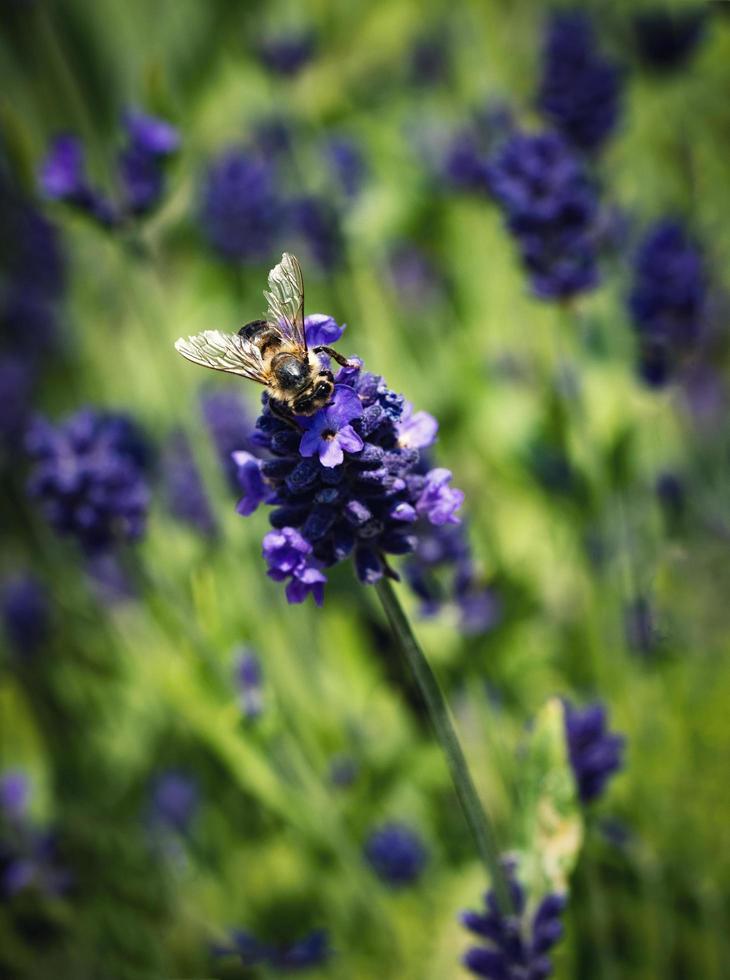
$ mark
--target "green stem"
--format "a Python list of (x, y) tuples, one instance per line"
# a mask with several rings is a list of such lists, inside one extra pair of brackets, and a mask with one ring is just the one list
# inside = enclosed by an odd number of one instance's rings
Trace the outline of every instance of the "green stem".
[(474, 839), (481, 859), (487, 869), (500, 910), (504, 913), (512, 912), (510, 894), (501, 864), (495, 833), (478, 797), (444, 697), (437, 680), (416, 639), (389, 579), (383, 576), (375, 587), (391, 627), (413, 674), (426, 704), (431, 722), (445, 755), (457, 796)]

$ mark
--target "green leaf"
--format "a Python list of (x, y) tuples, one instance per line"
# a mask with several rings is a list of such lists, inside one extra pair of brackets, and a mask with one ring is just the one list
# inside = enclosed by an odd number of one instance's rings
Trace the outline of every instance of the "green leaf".
[(564, 722), (564, 707), (559, 698), (553, 698), (538, 712), (521, 767), (519, 876), (533, 898), (552, 892), (565, 893), (568, 889), (568, 878), (576, 863), (583, 839), (583, 822), (574, 779), (567, 752)]

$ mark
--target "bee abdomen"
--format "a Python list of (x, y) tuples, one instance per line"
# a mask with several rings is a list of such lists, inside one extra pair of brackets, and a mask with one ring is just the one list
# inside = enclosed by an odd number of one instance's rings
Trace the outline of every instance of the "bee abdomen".
[(256, 345), (259, 349), (262, 355), (277, 350), (281, 345), (281, 338), (278, 332), (265, 320), (256, 320), (247, 324), (238, 331), (239, 335), (248, 341)]

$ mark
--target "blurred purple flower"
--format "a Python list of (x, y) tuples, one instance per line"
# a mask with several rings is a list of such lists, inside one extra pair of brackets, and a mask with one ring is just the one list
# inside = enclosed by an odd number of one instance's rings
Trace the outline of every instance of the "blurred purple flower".
[(290, 201), (288, 208), (288, 219), (291, 232), (302, 239), (311, 257), (321, 269), (327, 272), (333, 271), (342, 263), (344, 252), (344, 242), (339, 213), (333, 202), (328, 198), (309, 195)]
[(197, 782), (193, 777), (180, 770), (169, 770), (156, 775), (150, 790), (149, 811), (152, 826), (159, 830), (170, 830), (183, 835), (187, 834), (200, 806), (200, 794)]
[(586, 804), (600, 796), (609, 778), (621, 769), (625, 739), (621, 736), (608, 732), (606, 707), (597, 700), (580, 710), (565, 701), (565, 725), (569, 756), (581, 801)]
[(55, 426), (41, 418), (36, 420), (26, 435), (26, 450), (33, 463), (28, 484), (29, 495), (39, 502), (43, 516), (59, 535), (74, 537), (88, 554), (109, 550), (119, 543), (138, 540), (144, 533), (150, 494), (143, 472), (144, 440), (139, 431), (126, 417), (86, 408)]
[(10, 580), (3, 584), (0, 600), (2, 611), (3, 624), (8, 641), (12, 649), (21, 656), (29, 656), (35, 653), (45, 642), (50, 632), (50, 605), (48, 591), (39, 581), (30, 575), (23, 575)]
[(461, 916), (462, 924), (479, 939), (481, 944), (469, 949), (463, 959), (464, 966), (474, 975), (492, 980), (542, 980), (552, 973), (552, 965), (547, 954), (563, 935), (561, 917), (566, 905), (565, 897), (554, 892), (543, 897), (531, 918), (526, 913), (526, 897), (524, 889), (515, 877), (513, 865), (508, 865), (508, 873), (513, 913), (507, 916), (501, 911), (491, 890), (485, 896), (486, 912), (465, 911)]
[(267, 966), (274, 971), (293, 972), (308, 970), (324, 964), (331, 956), (328, 933), (323, 929), (314, 929), (290, 943), (271, 943), (259, 939), (247, 930), (232, 930), (230, 934), (230, 945), (215, 945), (213, 951), (216, 956), (238, 956), (245, 967)]
[(708, 281), (702, 253), (680, 222), (667, 217), (652, 225), (641, 242), (634, 262), (633, 283), (627, 302), (639, 340), (640, 372), (645, 381), (652, 386), (661, 386), (673, 378), (682, 359), (697, 348), (706, 323), (708, 296)]
[(276, 184), (274, 171), (269, 162), (241, 147), (230, 147), (210, 162), (204, 175), (202, 183), (199, 214), (202, 233), (208, 244), (223, 260), (236, 263), (257, 263), (271, 254), (282, 227), (284, 211)]
[(176, 152), (180, 145), (180, 136), (178, 130), (164, 119), (147, 114), (136, 108), (128, 108), (123, 115), (123, 121), (133, 146), (152, 157), (166, 157)]
[(263, 38), (258, 45), (258, 55), (261, 62), (271, 73), (287, 77), (295, 77), (312, 59), (316, 50), (316, 37), (313, 31), (306, 29), (304, 30), (292, 30)]
[(250, 649), (242, 649), (238, 655), (234, 667), (234, 680), (239, 693), (241, 710), (245, 718), (253, 720), (259, 717), (263, 710), (262, 674), (260, 661), (256, 654)]
[(639, 59), (643, 66), (654, 72), (667, 74), (685, 67), (696, 52), (706, 34), (706, 10), (699, 4), (695, 6), (672, 10), (659, 7), (642, 10), (634, 15), (633, 23)]
[(188, 438), (182, 430), (175, 430), (168, 439), (162, 454), (162, 481), (168, 509), (177, 520), (188, 525), (206, 537), (214, 537), (217, 532), (217, 523), (208, 498), (201, 474), (196, 464)]
[(464, 499), (464, 492), (449, 486), (452, 476), (450, 471), (444, 468), (435, 468), (426, 474), (421, 492), (415, 504), (415, 509), (419, 516), (424, 517), (433, 525), (456, 524), (460, 523), (460, 519), (455, 512), (461, 507)]
[(367, 862), (378, 877), (385, 883), (395, 888), (402, 888), (413, 884), (421, 877), (428, 859), (428, 854), (421, 838), (415, 831), (405, 824), (393, 822), (382, 825), (372, 831), (364, 845), (364, 855)]
[(254, 440), (254, 431), (255, 421), (250, 414), (244, 398), (234, 390), (205, 390), (201, 396), (201, 410), (204, 422), (212, 439), (220, 461), (232, 490), (237, 493), (240, 489), (239, 480), (239, 468), (232, 455), (238, 450), (254, 451), (256, 447)]
[(30, 785), (28, 777), (25, 773), (19, 770), (6, 770), (0, 776), (0, 810), (8, 820), (14, 823), (27, 817), (30, 792)]
[(361, 147), (354, 138), (340, 135), (329, 137), (325, 145), (325, 157), (332, 175), (346, 198), (353, 199), (358, 195), (367, 176), (367, 168)]
[(528, 134), (516, 132), (496, 152), (489, 163), (489, 180), (492, 193), (503, 209), (507, 226), (516, 240), (535, 295), (542, 299), (563, 299), (594, 288), (598, 283), (597, 258), (595, 246), (595, 224), (598, 213), (598, 198), (582, 164), (563, 140), (554, 133)]
[(538, 96), (539, 109), (557, 130), (571, 143), (582, 150), (595, 151), (602, 145), (614, 129), (619, 115), (621, 92), (621, 76), (616, 66), (599, 52), (591, 19), (587, 13), (577, 10), (552, 13), (548, 24), (543, 57), (543, 73)]

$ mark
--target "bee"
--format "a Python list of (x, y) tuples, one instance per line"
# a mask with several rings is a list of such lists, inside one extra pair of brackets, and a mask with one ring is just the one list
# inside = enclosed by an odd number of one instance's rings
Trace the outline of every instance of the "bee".
[(271, 409), (278, 415), (289, 420), (295, 415), (309, 416), (328, 404), (334, 390), (334, 378), (331, 371), (324, 367), (318, 355), (326, 354), (344, 367), (350, 362), (329, 346), (320, 345), (308, 350), (304, 324), (304, 293), (301, 269), (297, 257), (284, 252), (281, 261), (268, 274), (268, 291), (263, 291), (268, 305), (266, 318), (249, 322), (236, 333), (209, 330), (187, 338), (179, 338), (175, 344), (176, 350), (190, 361), (208, 368), (241, 376), (264, 385), (269, 395)]

